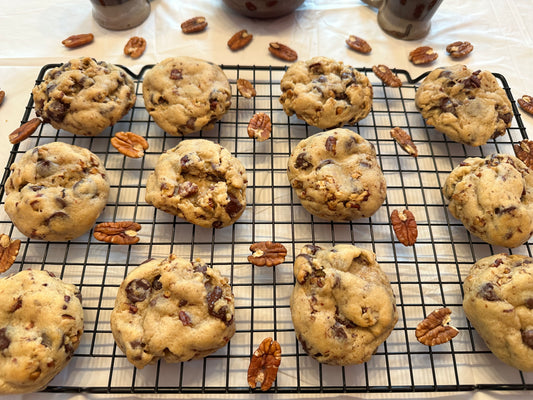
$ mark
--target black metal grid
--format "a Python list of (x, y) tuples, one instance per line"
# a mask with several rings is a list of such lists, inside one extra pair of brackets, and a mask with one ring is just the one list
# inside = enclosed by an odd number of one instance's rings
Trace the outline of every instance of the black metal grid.
[[(143, 393), (247, 393), (246, 374), (251, 354), (264, 337), (271, 336), (280, 342), (283, 354), (281, 366), (272, 393), (462, 391), (480, 389), (533, 389), (533, 374), (523, 373), (502, 363), (493, 356), (467, 321), (462, 310), (462, 280), (475, 260), (499, 252), (511, 250), (491, 246), (470, 235), (448, 212), (440, 189), (452, 168), (468, 156), (483, 156), (495, 152), (513, 154), (512, 144), (528, 137), (504, 76), (496, 75), (512, 101), (515, 118), (506, 135), (476, 149), (452, 142), (426, 125), (414, 105), (415, 86), (425, 75), (412, 79), (406, 71), (395, 70), (405, 83), (401, 88), (386, 88), (368, 67), (359, 70), (369, 76), (374, 88), (373, 108), (369, 116), (352, 128), (375, 145), (388, 186), (386, 203), (371, 218), (342, 223), (333, 223), (315, 218), (304, 210), (293, 193), (286, 177), (286, 163), (291, 150), (302, 139), (318, 131), (294, 117), (287, 117), (278, 101), (280, 80), (286, 70), (282, 67), (222, 66), (232, 84), (234, 96), (231, 109), (214, 129), (180, 138), (168, 136), (155, 125), (144, 108), (142, 97), (142, 76), (152, 66), (145, 66), (138, 76), (128, 71), (136, 81), (137, 101), (135, 106), (120, 122), (97, 137), (81, 137), (43, 125), (34, 135), (11, 150), (0, 190), (2, 202), (10, 165), (27, 149), (52, 141), (61, 141), (89, 148), (103, 160), (111, 181), (111, 191), (107, 206), (97, 222), (133, 220), (141, 224), (140, 243), (130, 246), (118, 246), (96, 241), (90, 232), (72, 241), (51, 243), (29, 240), (15, 229), (2, 208), (0, 212), (0, 230), (22, 240), (21, 252), (10, 272), (26, 268), (47, 269), (81, 288), (84, 301), (85, 329), (81, 344), (69, 365), (54, 379), (46, 390), (50, 392)], [(171, 252), (185, 258), (200, 258), (219, 268), (230, 281), (235, 295), (237, 332), (228, 346), (203, 359), (179, 364), (158, 363), (140, 370), (133, 368), (115, 344), (110, 330), (109, 319), (118, 287), (127, 273), (149, 257), (166, 257)], [(352, 243), (375, 252), (380, 265), (390, 279), (397, 300), (399, 320), (393, 332), (368, 363), (348, 367), (336, 367), (321, 365), (308, 356), (295, 339), (289, 309), (289, 299), (293, 284), (292, 262), (301, 247), (306, 243), (323, 244)], [(223, 145), (242, 161), (248, 172), (247, 209), (235, 225), (219, 230), (200, 228), (156, 209), (144, 202), (144, 184), (162, 151), (175, 146), (183, 139), (205, 137)], [(443, 306), (452, 308), (452, 323), (461, 333), (450, 342), (430, 349), (416, 341), (414, 331), (419, 321), (432, 310)], [(274, 268), (252, 267), (247, 260), (250, 244), (263, 239), (284, 243), (288, 250), (286, 262)], [(397, 242), (389, 222), (389, 216), (394, 208), (409, 208), (417, 219), (419, 234), (416, 246), (407, 248)], [(117, 152), (109, 143), (113, 133), (123, 130), (132, 131), (147, 138), (150, 146), (143, 159), (129, 159)], [(252, 115), (261, 111), (271, 115), (273, 128), (272, 139), (261, 143), (249, 138), (245, 130)], [(408, 155), (390, 138), (389, 130), (397, 125), (411, 134), (420, 152), (416, 159)], [(259, 94), (254, 99), (245, 99), (236, 92), (237, 78), (250, 79)], [(33, 103), (30, 97), (22, 123), (34, 116)], [(510, 252), (531, 255), (530, 245), (526, 244)], [(40, 83), (46, 71), (57, 65), (46, 65), (35, 82)]]

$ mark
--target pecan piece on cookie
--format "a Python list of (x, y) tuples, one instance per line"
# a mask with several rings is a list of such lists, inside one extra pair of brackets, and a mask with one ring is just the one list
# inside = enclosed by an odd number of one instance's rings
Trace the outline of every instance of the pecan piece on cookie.
[(518, 158), (525, 163), (528, 168), (533, 168), (533, 141), (525, 139), (518, 144), (514, 144), (513, 147), (515, 153)]
[(5, 97), (5, 91), (1, 90), (0, 91), (0, 106), (3, 102)]
[(385, 84), (390, 87), (401, 87), (402, 83), (398, 76), (391, 71), (386, 65), (381, 64), (372, 67), (374, 74)]
[(137, 36), (134, 36), (129, 39), (124, 48), (124, 54), (131, 57), (135, 59), (140, 57), (144, 52), (146, 48), (147, 43), (145, 39)]
[(431, 313), (421, 322), (417, 326), (415, 333), (417, 340), (421, 343), (428, 346), (433, 346), (448, 342), (456, 336), (459, 332), (456, 328), (448, 325), (451, 319), (451, 310), (448, 308), (440, 308)]
[(533, 115), (533, 97), (528, 95), (523, 95), (522, 98), (518, 99), (518, 103), (523, 110), (528, 113), (532, 115)]
[(0, 273), (7, 271), (13, 264), (18, 254), (21, 245), (21, 241), (17, 239), (13, 241), (7, 234), (0, 234)]
[(39, 118), (36, 117), (28, 121), (15, 130), (9, 134), (9, 141), (13, 144), (19, 143), (27, 138), (33, 134), (42, 122)]
[(237, 81), (237, 88), (239, 92), (243, 97), (247, 98), (251, 98), (256, 96), (256, 91), (254, 87), (251, 82), (245, 79), (241, 78), (240, 77)]
[(346, 43), (352, 50), (365, 54), (370, 53), (372, 49), (368, 42), (365, 40), (359, 37), (354, 35), (350, 35), (348, 39), (347, 38)]
[(201, 16), (197, 16), (199, 17), (194, 17), (185, 21), (181, 24), (181, 28), (184, 34), (185, 33), (193, 33), (203, 31), (207, 26), (208, 25), (205, 17)]
[(423, 64), (427, 64), (437, 59), (438, 55), (431, 47), (427, 46), (422, 46), (417, 48), (410, 52), (408, 58), (413, 64), (418, 65)]
[(251, 119), (248, 126), (247, 130), (249, 138), (254, 138), (261, 142), (266, 140), (270, 138), (271, 130), (271, 122), (270, 117), (266, 114), (261, 112), (255, 114)]
[(391, 137), (410, 155), (414, 157), (418, 157), (418, 151), (416, 146), (412, 140), (411, 136), (404, 130), (398, 127), (394, 127), (390, 132)]
[(119, 222), (107, 222), (101, 223), (95, 226), (93, 235), (97, 240), (109, 243), (124, 245), (135, 244), (140, 240), (136, 233), (141, 229), (141, 225), (137, 223), (128, 221), (121, 221)]
[(121, 153), (128, 157), (135, 158), (140, 158), (144, 156), (144, 150), (148, 149), (149, 146), (146, 140), (142, 137), (138, 135), (131, 132), (117, 132), (111, 140), (111, 144)]
[(400, 212), (397, 210), (393, 210), (390, 219), (395, 233), (399, 241), (405, 246), (411, 246), (415, 244), (418, 235), (417, 224), (414, 216), (411, 211), (406, 209)]
[(250, 43), (253, 38), (253, 35), (247, 32), (248, 31), (244, 29), (236, 33), (228, 40), (227, 44), (229, 48), (233, 51), (236, 51), (241, 49), (245, 47)]
[(296, 51), (295, 51), (287, 46), (278, 42), (270, 42), (268, 51), (275, 57), (285, 61), (296, 61), (298, 57)]
[(65, 47), (72, 48), (76, 48), (90, 43), (94, 40), (94, 36), (91, 32), (86, 34), (79, 34), (70, 36), (62, 41), (62, 43)]
[(264, 339), (257, 350), (252, 355), (247, 375), (247, 380), (249, 385), (252, 389), (256, 388), (257, 383), (261, 383), (261, 391), (266, 391), (270, 389), (276, 378), (278, 369), (281, 362), (281, 348), (279, 343), (271, 338), (269, 337)]
[(254, 265), (259, 266), (266, 266), (270, 267), (275, 266), (284, 262), (287, 254), (287, 250), (283, 244), (270, 241), (261, 242), (255, 243), (250, 246), (250, 250), (254, 253), (248, 257), (248, 261)]
[(470, 42), (466, 41), (457, 41), (450, 44), (446, 47), (446, 50), (452, 58), (460, 58), (465, 56), (470, 53), (473, 49), (473, 45)]

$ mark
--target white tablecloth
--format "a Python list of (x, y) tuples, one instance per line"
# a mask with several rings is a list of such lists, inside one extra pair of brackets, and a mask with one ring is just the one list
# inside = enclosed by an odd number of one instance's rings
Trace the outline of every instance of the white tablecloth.
[[(285, 65), (282, 61), (271, 56), (267, 49), (269, 42), (276, 41), (286, 44), (298, 52), (299, 59), (304, 60), (319, 55), (330, 57), (357, 67), (370, 67), (379, 63), (407, 70), (413, 78), (433, 68), (456, 63), (445, 52), (447, 44), (459, 40), (472, 42), (475, 51), (461, 61), (473, 69), (484, 69), (505, 75), (515, 100), (525, 94), (533, 95), (533, 13), (530, 0), (489, 0), (479, 1), (445, 0), (434, 17), (430, 34), (421, 41), (402, 41), (392, 38), (381, 31), (376, 22), (376, 11), (358, 0), (308, 0), (294, 13), (277, 19), (269, 20), (250, 19), (236, 14), (225, 8), (219, 0), (178, 1), (174, 0), (153, 0), (151, 16), (141, 26), (125, 31), (111, 31), (103, 29), (92, 19), (90, 0), (20, 1), (0, 0), (0, 90), (7, 92), (4, 102), (0, 107), (0, 165), (5, 165), (11, 148), (7, 135), (19, 126), (39, 69), (45, 64), (64, 62), (80, 56), (88, 56), (126, 66), (137, 73), (143, 65), (156, 63), (169, 56), (188, 55), (227, 65)], [(529, 394), (522, 392), (472, 392), (447, 394), (408, 393), (355, 395), (350, 398), (405, 398), (418, 399), (432, 397), (452, 399), (513, 397), (524, 398)], [(429, 45), (439, 53), (439, 58), (429, 66), (416, 66), (408, 61), (408, 52), (421, 45)], [(129, 38), (136, 35), (144, 37), (149, 45), (141, 58), (134, 60), (122, 54), (124, 45)], [(225, 43), (233, 34), (242, 29), (246, 29), (255, 36), (252, 43), (242, 51), (232, 52)], [(204, 32), (185, 36), (179, 27), (182, 21), (200, 15), (207, 17), (208, 27)], [(66, 48), (60, 42), (71, 34), (92, 32), (95, 36), (94, 43), (74, 50)], [(346, 46), (345, 41), (351, 33), (364, 38), (372, 45), (372, 52), (367, 55), (356, 53)], [(527, 132), (533, 132), (533, 116), (521, 113)], [(300, 398), (305, 396), (273, 395), (261, 395), (261, 398)], [(72, 395), (49, 395), (45, 398), (66, 398)], [(32, 398), (45, 397), (41, 393), (19, 397)], [(157, 398), (152, 395), (135, 395), (144, 398)], [(95, 395), (78, 395), (73, 397), (99, 397)], [(349, 396), (336, 394), (336, 399)], [(236, 399), (247, 396), (229, 396)]]

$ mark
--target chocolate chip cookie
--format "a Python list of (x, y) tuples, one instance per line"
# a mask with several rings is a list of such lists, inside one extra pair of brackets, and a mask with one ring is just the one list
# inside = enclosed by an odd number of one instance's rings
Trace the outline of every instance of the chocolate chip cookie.
[(378, 264), (374, 253), (349, 245), (342, 244), (327, 248), (311, 245), (304, 246), (294, 262), (294, 273), (296, 280), (290, 302), (290, 309), (297, 338), (305, 351), (319, 362), (334, 365), (348, 365), (366, 362), (391, 333), (398, 319), (394, 295), (389, 281)]
[(463, 307), (466, 315), (472, 325), (483, 339), (494, 355), (507, 364), (524, 371), (533, 371), (533, 258), (521, 255), (496, 254), (477, 261), (473, 266), (463, 285), (464, 291)]
[(43, 82), (34, 87), (32, 92), (35, 105), (36, 114), (57, 129), (63, 129), (76, 135), (94, 136), (100, 134), (103, 130), (119, 121), (134, 105), (136, 100), (135, 90), (132, 78), (122, 69), (112, 64), (87, 57), (74, 59), (56, 68), (51, 69), (45, 76)]
[(245, 168), (237, 158), (233, 157), (229, 151), (220, 145), (204, 139), (188, 139), (161, 155), (154, 170), (147, 179), (145, 201), (164, 211), (177, 216), (197, 225), (208, 228), (222, 228), (232, 224), (241, 216), (246, 206), (246, 192), (247, 180)]
[(11, 165), (11, 174), (6, 182), (5, 210), (16, 227), (25, 235), (33, 239), (52, 241), (70, 240), (81, 236), (91, 228), (106, 205), (110, 187), (106, 171), (99, 158), (88, 149), (60, 142), (54, 142), (30, 149), (17, 161)]
[(284, 110), (289, 116), (295, 114), (310, 125), (325, 129), (329, 129), (346, 125), (353, 125), (368, 115), (372, 106), (373, 88), (368, 78), (349, 65), (324, 57), (315, 57), (309, 60), (297, 62), (289, 67), (280, 82), (282, 94), (280, 100)]
[(303, 207), (312, 214), (325, 219), (335, 221), (344, 221), (370, 217), (377, 211), (384, 201), (386, 196), (386, 184), (383, 174), (377, 161), (374, 146), (355, 132), (342, 128), (338, 128), (328, 131), (318, 133), (303, 140), (295, 147), (289, 158), (287, 174), (290, 182), (300, 200)]
[(157, 64), (145, 74), (143, 84), (143, 96), (146, 108), (158, 126), (171, 135), (178, 136), (184, 135), (204, 129), (205, 130), (211, 129), (214, 125), (228, 110), (231, 104), (231, 88), (228, 80), (221, 68), (210, 62), (190, 57), (183, 56), (179, 57), (168, 58)]
[(235, 332), (234, 313), (234, 298), (228, 281), (220, 275), (219, 271), (199, 261), (190, 262), (171, 254), (168, 258), (147, 261), (129, 273), (119, 288), (114, 308), (111, 315), (111, 328), (115, 340), (130, 362), (139, 369), (160, 359), (175, 363), (204, 357), (226, 345)]
[(443, 189), (443, 194), (449, 202), (448, 208), (453, 216), (461, 221), (469, 232), (490, 244), (511, 248), (517, 247), (527, 242), (533, 233), (533, 173), (524, 163), (514, 156), (499, 154), (494, 154), (483, 158), (474, 157), (465, 159), (450, 174), (446, 180)]
[(454, 141), (472, 146), (479, 146), (485, 144), (489, 140), (505, 134), (506, 128), (510, 127), (513, 115), (511, 104), (505, 92), (499, 85), (496, 79), (490, 72), (478, 70), (473, 72), (463, 65), (456, 65), (446, 68), (442, 67), (434, 70), (426, 77), (418, 89), (415, 96), (415, 103), (428, 124), (433, 126)]
[(36, 392), (44, 388), (67, 364), (78, 347), (83, 330), (83, 311), (80, 292), (74, 285), (65, 282), (45, 271), (33, 270), (25, 270), (0, 280), (0, 349), (0, 394)]

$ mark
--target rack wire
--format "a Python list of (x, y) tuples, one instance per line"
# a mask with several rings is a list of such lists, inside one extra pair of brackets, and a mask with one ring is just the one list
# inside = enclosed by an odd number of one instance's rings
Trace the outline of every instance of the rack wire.
[[(502, 153), (513, 154), (512, 145), (528, 137), (505, 77), (495, 74), (512, 102), (515, 117), (506, 135), (474, 149), (451, 141), (425, 124), (414, 104), (415, 90), (425, 74), (414, 79), (404, 70), (394, 70), (405, 84), (399, 88), (385, 87), (369, 68), (359, 68), (373, 84), (374, 98), (371, 114), (352, 128), (375, 145), (387, 185), (387, 200), (371, 218), (335, 224), (312, 216), (302, 208), (286, 177), (287, 160), (292, 149), (304, 138), (320, 130), (285, 114), (278, 100), (284, 67), (222, 65), (233, 89), (232, 107), (214, 129), (179, 138), (167, 135), (150, 119), (142, 100), (142, 77), (151, 66), (145, 66), (138, 75), (126, 70), (136, 81), (137, 105), (117, 124), (95, 137), (81, 137), (43, 124), (33, 136), (12, 148), (0, 189), (0, 197), (4, 203), (4, 187), (11, 165), (29, 148), (53, 141), (62, 141), (88, 148), (103, 160), (112, 184), (107, 206), (97, 222), (132, 220), (142, 225), (139, 244), (120, 246), (96, 241), (90, 232), (75, 240), (51, 243), (31, 240), (18, 233), (1, 207), (0, 230), (23, 242), (18, 257), (10, 272), (31, 268), (48, 270), (80, 288), (84, 299), (85, 329), (80, 346), (69, 364), (44, 391), (52, 392), (137, 393), (249, 393), (246, 377), (250, 356), (264, 338), (270, 336), (282, 344), (282, 361), (272, 393), (468, 391), (479, 389), (533, 389), (533, 376), (505, 365), (492, 355), (466, 318), (462, 309), (462, 282), (474, 261), (489, 255), (510, 250), (491, 246), (470, 235), (448, 212), (441, 188), (449, 172), (466, 157)], [(118, 287), (128, 272), (148, 258), (167, 257), (171, 252), (188, 259), (200, 258), (218, 268), (231, 283), (235, 297), (237, 331), (228, 345), (204, 359), (175, 364), (162, 361), (137, 371), (114, 344), (109, 321)], [(347, 242), (375, 252), (380, 266), (388, 276), (397, 300), (399, 321), (389, 338), (366, 364), (343, 367), (321, 365), (306, 354), (296, 340), (290, 316), (289, 301), (294, 281), (291, 264), (302, 246), (309, 243), (326, 246)], [(246, 166), (249, 183), (247, 191), (248, 205), (242, 217), (232, 226), (217, 230), (198, 227), (148, 205), (144, 200), (146, 179), (163, 151), (177, 145), (182, 140), (203, 137), (227, 147)], [(452, 310), (452, 323), (461, 333), (450, 342), (431, 348), (416, 342), (414, 328), (430, 311), (445, 306)], [(272, 268), (251, 266), (247, 260), (251, 243), (265, 240), (281, 242), (289, 249), (285, 263)], [(404, 247), (395, 237), (388, 217), (394, 209), (409, 208), (415, 215), (420, 233), (414, 247)], [(124, 157), (109, 144), (116, 131), (131, 131), (146, 137), (150, 146), (141, 160)], [(262, 143), (248, 137), (246, 129), (251, 116), (259, 111), (271, 115), (273, 130), (271, 139)], [(388, 134), (395, 125), (410, 133), (420, 152), (417, 158), (407, 155)], [(247, 100), (235, 91), (238, 77), (250, 80), (257, 90), (257, 97)], [(34, 116), (33, 102), (30, 96), (22, 123)], [(531, 246), (526, 244), (510, 252), (531, 256)], [(58, 65), (44, 65), (35, 82), (40, 83), (48, 70)]]

